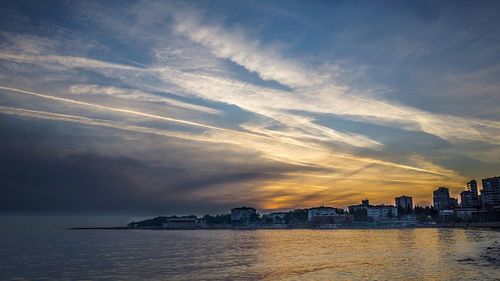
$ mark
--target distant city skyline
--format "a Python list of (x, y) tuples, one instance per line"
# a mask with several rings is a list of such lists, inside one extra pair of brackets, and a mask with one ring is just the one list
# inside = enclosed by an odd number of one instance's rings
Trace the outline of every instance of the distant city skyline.
[(334, 1), (330, 2), (278, 1), (20, 1), (3, 1), (0, 20), (0, 213), (145, 215), (187, 213), (216, 214), (237, 206), (251, 206), (261, 210), (285, 210), (323, 205), (346, 208), (367, 197), (373, 203), (394, 205), (396, 196), (410, 195), (413, 205), (433, 205), (433, 191), (441, 186), (449, 188), (450, 195), (473, 206), (479, 200), (470, 181), (477, 179), (477, 190), (483, 189), (481, 179), (498, 176), (500, 169), (500, 37), (499, 1), (443, 1)]

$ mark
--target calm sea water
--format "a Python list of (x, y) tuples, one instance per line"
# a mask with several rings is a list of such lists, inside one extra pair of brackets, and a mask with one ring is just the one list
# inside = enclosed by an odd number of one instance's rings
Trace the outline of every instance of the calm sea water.
[(500, 280), (500, 232), (456, 229), (410, 229), (406, 230), (272, 230), (234, 231), (228, 230), (156, 231), (134, 230), (129, 231), (111, 230), (5, 230), (0, 233), (0, 280), (16, 279), (42, 280), (47, 279), (78, 279), (97, 280), (101, 279), (168, 280), (362, 280)]

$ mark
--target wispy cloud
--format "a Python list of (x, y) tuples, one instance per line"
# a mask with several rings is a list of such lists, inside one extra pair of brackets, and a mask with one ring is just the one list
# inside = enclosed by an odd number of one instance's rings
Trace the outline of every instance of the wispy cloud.
[(283, 58), (276, 47), (263, 46), (257, 39), (249, 40), (245, 36), (244, 30), (238, 29), (232, 30), (228, 30), (219, 26), (209, 25), (200, 22), (200, 17), (195, 13), (190, 13), (182, 10), (180, 13), (172, 13), (176, 22), (175, 31), (188, 35), (190, 39), (207, 47), (216, 56), (224, 59), (228, 59), (244, 67), (248, 70), (257, 73), (263, 80), (275, 80), (285, 85), (295, 87), (312, 86), (322, 82), (323, 78), (319, 75), (312, 74), (307, 73), (299, 63)]
[[(465, 119), (456, 116), (437, 114), (383, 100), (371, 98), (367, 95), (345, 86), (341, 85), (320, 69), (305, 66), (291, 59), (285, 58), (271, 48), (254, 43), (246, 37), (241, 31), (226, 30), (220, 26), (200, 23), (201, 19), (195, 16), (178, 17), (176, 30), (189, 36), (194, 42), (202, 44), (211, 49), (214, 54), (222, 58), (228, 58), (248, 69), (257, 73), (265, 79), (272, 79), (294, 88), (293, 94), (278, 95), (264, 90), (258, 90), (267, 98), (278, 99), (282, 110), (291, 109), (308, 111), (316, 113), (330, 113), (353, 119), (432, 134), (453, 142), (463, 139), (489, 142), (495, 144), (500, 144), (500, 122), (490, 120), (472, 119)], [(279, 72), (279, 76), (272, 75)]]
[[(483, 162), (498, 163), (496, 155), (500, 142), (500, 121), (450, 114), (427, 108), (411, 106), (402, 99), (398, 101), (383, 95), (374, 95), (362, 87), (338, 78), (343, 66), (310, 53), (289, 49), (287, 44), (259, 34), (260, 30), (214, 16), (195, 5), (156, 2), (120, 7), (108, 16), (104, 11), (83, 5), (74, 11), (76, 20), (82, 20), (84, 26), (93, 26), (109, 38), (92, 38), (93, 34), (84, 34), (89, 42), (71, 42), (80, 32), (59, 24), (46, 26), (47, 34), (61, 32), (72, 36), (27, 35), (9, 31), (1, 34), (9, 43), (0, 44), (0, 114), (80, 124), (110, 130), (152, 135), (193, 143), (197, 146), (220, 146), (220, 157), (216, 161), (232, 163), (227, 151), (240, 155), (250, 152), (258, 158), (255, 170), (263, 174), (266, 166), (258, 166), (267, 161), (293, 169), (277, 172), (276, 177), (252, 179), (235, 187), (215, 182), (192, 193), (207, 200), (228, 202), (237, 196), (241, 201), (262, 202), (267, 208), (290, 207), (300, 201), (307, 205), (321, 204), (322, 198), (333, 204), (357, 201), (356, 197), (365, 194), (384, 200), (390, 199), (387, 195), (412, 187), (421, 196), (439, 183), (448, 183), (455, 188), (465, 180), (463, 171), (450, 169), (444, 162), (464, 154)], [(446, 146), (441, 150), (426, 148), (427, 142), (408, 143), (401, 154), (392, 144), (405, 141), (396, 137), (400, 135), (410, 138), (417, 135)], [(114, 14), (131, 14), (130, 21), (136, 21), (130, 27)], [(477, 147), (482, 144), (481, 149), (469, 149), (460, 153), (462, 147)], [(306, 21), (293, 14), (298, 23)]]
[[(305, 206), (312, 204), (320, 204), (326, 200), (333, 203), (342, 201), (337, 195), (345, 189), (359, 190), (351, 197), (350, 202), (358, 201), (359, 194), (368, 192), (381, 183), (385, 185), (389, 183), (404, 184), (417, 190), (417, 186), (424, 187), (428, 192), (434, 183), (445, 180), (449, 183), (459, 181), (459, 177), (453, 171), (445, 170), (421, 159), (418, 161), (432, 170), (427, 170), (370, 159), (361, 159), (340, 155), (330, 155), (311, 150), (304, 153), (304, 149), (299, 149), (283, 144), (262, 142), (226, 132), (213, 132), (209, 134), (199, 134), (180, 132), (148, 127), (131, 125), (125, 122), (121, 122), (19, 108), (0, 106), (0, 113), (17, 116), (24, 117), (74, 123), (136, 133), (153, 135), (168, 138), (174, 138), (203, 144), (204, 142), (236, 145), (245, 149), (261, 151), (264, 157), (289, 165), (300, 168), (305, 172), (290, 172), (284, 171), (273, 174), (280, 179), (247, 182), (248, 186), (240, 184), (238, 188), (230, 187), (224, 188), (220, 186), (215, 191), (211, 188), (198, 190), (194, 193), (201, 199), (210, 199), (215, 202), (227, 200), (222, 194), (239, 195), (237, 199), (243, 201), (248, 200), (267, 208), (274, 208), (291, 207), (299, 202)], [(342, 183), (343, 189), (333, 189), (330, 185), (332, 181)], [(358, 186), (359, 181), (367, 182), (366, 186)], [(387, 173), (384, 178), (379, 178), (382, 171)], [(251, 188), (255, 191), (249, 194), (245, 188)], [(283, 198), (280, 204), (276, 203), (279, 197)], [(264, 176), (267, 172), (257, 172)], [(378, 200), (386, 200), (384, 196)], [(419, 189), (418, 193), (426, 192)], [(284, 192), (289, 195), (283, 197)], [(391, 195), (386, 195), (388, 200)], [(265, 194), (270, 196), (266, 198)]]
[(222, 114), (222, 112), (218, 110), (211, 108), (181, 101), (134, 89), (129, 89), (114, 87), (110, 87), (95, 85), (80, 84), (76, 85), (72, 85), (69, 89), (71, 93), (81, 95), (105, 95), (120, 98), (141, 101), (157, 103), (161, 103), (174, 106), (185, 109), (197, 111), (210, 114)]
[[(54, 120), (82, 122), (88, 125), (97, 125), (132, 130), (149, 133), (159, 132), (163, 135), (178, 137), (184, 137), (192, 140), (233, 143), (247, 149), (257, 150), (263, 152), (266, 157), (279, 161), (283, 161), (291, 164), (309, 166), (314, 166), (326, 168), (337, 168), (335, 165), (327, 164), (326, 159), (332, 157), (370, 163), (383, 165), (429, 173), (441, 174), (440, 172), (373, 159), (353, 156), (341, 153), (330, 154), (331, 152), (318, 146), (309, 146), (302, 142), (291, 139), (285, 139), (233, 130), (157, 115), (125, 109), (106, 106), (43, 94), (12, 88), (0, 86), (0, 89), (18, 93), (26, 94), (41, 98), (107, 111), (123, 114), (128, 114), (191, 126), (214, 130), (220, 132), (216, 134), (214, 133), (206, 134), (196, 139), (193, 135), (166, 134), (164, 130), (156, 130), (153, 128), (143, 128), (136, 126), (127, 126), (123, 123), (116, 124), (112, 126), (112, 123), (101, 120), (68, 115), (18, 109), (22, 113), (32, 113), (33, 118), (38, 114), (43, 114), (40, 116), (52, 116), (59, 117)], [(19, 112), (11, 108), (4, 107), (6, 113)], [(302, 155), (304, 149), (308, 149), (308, 154)], [(276, 143), (267, 143), (272, 140)]]

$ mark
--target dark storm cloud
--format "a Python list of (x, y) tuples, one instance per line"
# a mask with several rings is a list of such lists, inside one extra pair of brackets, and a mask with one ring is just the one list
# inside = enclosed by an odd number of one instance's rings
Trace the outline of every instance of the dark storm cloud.
[[(100, 139), (94, 129), (79, 125), (61, 124), (55, 130), (53, 122), (39, 121), (34, 122), (1, 115), (0, 128), (0, 177), (2, 182), (0, 192), (0, 212), (15, 212), (60, 213), (99, 212), (129, 214), (156, 214), (178, 212), (184, 213), (225, 212), (234, 204), (205, 201), (193, 201), (193, 192), (215, 186), (230, 184), (234, 185), (260, 179), (278, 177), (279, 173), (288, 170), (282, 167), (275, 167), (273, 176), (273, 167), (268, 165), (263, 173), (251, 167), (253, 160), (249, 159), (248, 165), (240, 165), (243, 172), (214, 164), (210, 167), (198, 167), (197, 162), (206, 157), (210, 153), (196, 150), (188, 155), (174, 146), (162, 148), (164, 155), (163, 162), (149, 161), (147, 155), (119, 156), (91, 149), (82, 148), (82, 143), (99, 142), (97, 143), (115, 142), (117, 146), (123, 146), (125, 141), (119, 137), (109, 135)], [(142, 146), (140, 142), (131, 141), (131, 145)], [(73, 132), (69, 137), (68, 132)]]

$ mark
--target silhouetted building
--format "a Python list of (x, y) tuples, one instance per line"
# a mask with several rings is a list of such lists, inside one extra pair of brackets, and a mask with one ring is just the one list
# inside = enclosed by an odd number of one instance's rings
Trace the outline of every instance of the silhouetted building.
[(413, 206), (412, 197), (403, 195), (404, 196), (396, 197), (395, 200), (395, 205), (398, 210), (400, 210), (406, 213), (410, 212), (413, 210)]
[(325, 227), (329, 228), (338, 226), (340, 224), (346, 224), (354, 222), (354, 216), (349, 214), (343, 214), (339, 213), (337, 209), (332, 207), (320, 206), (321, 207), (312, 208), (308, 209), (308, 221), (321, 227)]
[(369, 205), (369, 202), (366, 198), (364, 201), (363, 199), (361, 204), (353, 205), (348, 206), (348, 211), (351, 215), (352, 214), (359, 212), (365, 212), (366, 214), (366, 210)]
[(280, 224), (285, 222), (285, 217), (287, 213), (285, 212), (274, 212), (267, 215), (272, 219), (272, 222), (276, 224), (276, 223), (280, 223)]
[(476, 180), (472, 180), (467, 183), (467, 191), (469, 191), (471, 193), (472, 197), (472, 207), (476, 207), (476, 208), (480, 206), (479, 197), (478, 191), (477, 184)]
[(456, 198), (451, 197), (450, 200), (451, 209), (454, 209), (459, 207), (458, 199)]
[(240, 223), (247, 223), (251, 221), (254, 216), (256, 216), (256, 210), (255, 208), (245, 207), (238, 207), (240, 208), (235, 208), (231, 209), (231, 219), (233, 222)]
[(450, 209), (444, 209), (446, 210), (441, 210), (439, 211), (439, 215), (441, 219), (442, 220), (446, 220), (453, 219), (455, 216), (455, 211)]
[(369, 201), (368, 199), (364, 199), (361, 204), (353, 205), (348, 206), (348, 212), (352, 214), (356, 212), (362, 211), (366, 211), (367, 207), (369, 207)]
[(438, 189), (433, 192), (433, 203), (435, 208), (439, 210), (449, 210), (458, 207), (458, 200), (455, 198), (451, 198), (449, 194), (449, 189), (445, 187), (439, 187)]
[(454, 210), (457, 217), (458, 218), (464, 221), (468, 221), (471, 220), (474, 213), (478, 211), (477, 210), (476, 208), (458, 208)]
[(312, 208), (308, 209), (308, 221), (311, 221), (319, 217), (326, 217), (337, 216), (338, 214), (336, 208), (323, 206), (319, 206), (321, 207)]
[(367, 216), (373, 220), (373, 221), (378, 222), (387, 221), (395, 219), (398, 215), (398, 210), (395, 206), (387, 205), (378, 205), (376, 206), (369, 206), (367, 209)]
[(464, 208), (478, 208), (480, 205), (480, 201), (477, 188), (477, 182), (474, 180), (472, 180), (467, 183), (467, 190), (460, 193), (461, 201), (461, 207)]
[(500, 177), (491, 177), (493, 178), (488, 178), (482, 179), (482, 185), (483, 187), (481, 195), (484, 203), (484, 207), (487, 209), (498, 208), (500, 208)]
[(367, 213), (367, 209), (369, 205), (369, 201), (366, 198), (364, 201), (363, 199), (361, 204), (353, 205), (348, 206), (348, 210), (349, 214), (354, 216), (354, 220), (359, 221), (366, 221), (368, 218)]
[(163, 228), (169, 228), (173, 229), (178, 228), (182, 229), (185, 228), (199, 228), (205, 225), (205, 223), (193, 217), (176, 217), (172, 218), (168, 218), (165, 223), (161, 224)]
[(461, 201), (461, 207), (464, 208), (473, 208), (476, 206), (473, 194), (469, 191), (464, 191), (460, 193)]
[(397, 207), (389, 205), (378, 205), (376, 206), (370, 205), (368, 199), (364, 199), (361, 204), (348, 206), (349, 214), (354, 215), (355, 220), (360, 221), (366, 221), (367, 219), (372, 220), (378, 222), (390, 220), (395, 219), (398, 215), (398, 211)]

